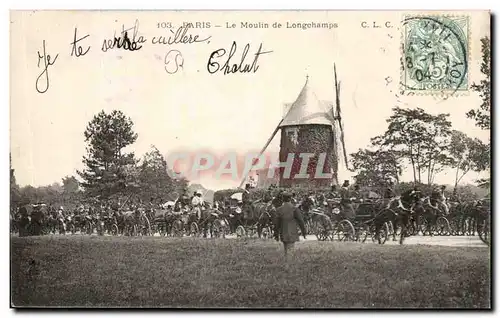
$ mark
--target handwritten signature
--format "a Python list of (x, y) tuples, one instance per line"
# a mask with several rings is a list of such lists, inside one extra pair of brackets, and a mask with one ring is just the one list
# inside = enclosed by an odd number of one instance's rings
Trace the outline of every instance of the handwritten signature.
[(271, 53), (274, 51), (262, 51), (262, 42), (260, 45), (251, 64), (245, 63), (245, 59), (250, 47), (249, 43), (245, 45), (239, 64), (231, 64), (231, 59), (235, 54), (237, 49), (237, 45), (234, 40), (226, 60), (222, 67), (216, 60), (223, 57), (228, 52), (222, 48), (212, 52), (210, 55), (207, 65), (207, 69), (210, 74), (213, 74), (220, 71), (225, 75), (238, 72), (243, 73), (257, 72), (259, 68), (258, 62), (259, 56), (265, 54)]
[[(122, 29), (121, 36), (117, 37), (115, 32), (113, 39), (105, 39), (102, 46), (101, 50), (106, 53), (110, 49), (119, 48), (119, 49), (123, 48), (125, 50), (134, 51), (139, 50), (144, 46), (141, 44), (147, 41), (143, 36), (138, 36), (139, 28), (139, 22), (140, 21), (136, 20), (134, 26), (126, 30), (124, 25), (122, 25)], [(128, 31), (132, 31), (132, 38), (130, 39), (128, 35)]]
[(181, 52), (177, 50), (170, 50), (165, 56), (164, 62), (165, 66), (165, 71), (169, 74), (175, 74), (181, 68), (183, 68), (184, 63), (184, 59)]
[[(37, 78), (36, 81), (36, 89), (38, 93), (44, 93), (48, 90), (50, 85), (49, 78), (49, 74), (48, 70), (50, 66), (54, 65), (59, 55), (58, 53), (52, 61), (52, 59), (51, 55), (46, 53), (46, 44), (44, 39), (43, 41), (43, 56), (38, 50), (37, 52), (38, 56), (38, 60), (37, 67), (40, 68), (40, 62), (43, 61), (43, 70)], [(45, 89), (39, 87), (39, 85), (43, 84), (43, 82), (40, 84), (42, 77), (46, 77), (44, 78), (45, 84)]]

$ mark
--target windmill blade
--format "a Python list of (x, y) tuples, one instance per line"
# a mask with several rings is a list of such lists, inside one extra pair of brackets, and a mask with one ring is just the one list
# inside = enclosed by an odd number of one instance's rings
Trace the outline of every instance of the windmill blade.
[(340, 88), (340, 84), (337, 79), (336, 66), (334, 63), (334, 77), (335, 85), (336, 103), (336, 113), (337, 111), (336, 117), (340, 117), (340, 102), (339, 98)]
[(341, 121), (339, 119), (340, 136), (342, 147), (345, 163), (347, 170), (351, 171), (350, 167), (349, 169), (347, 154), (345, 144), (344, 133)]
[(336, 124), (333, 121), (332, 125), (333, 141), (333, 150), (332, 154), (333, 158), (332, 163), (332, 168), (334, 172), (334, 176), (333, 174), (335, 184), (338, 184), (338, 166), (339, 154), (338, 152), (339, 146), (337, 142), (337, 136), (339, 136), (339, 132)]
[(340, 139), (342, 146), (343, 154), (346, 167), (347, 170), (351, 171), (349, 167), (348, 162), (347, 154), (345, 146), (345, 140), (341, 113), (340, 100), (339, 95), (340, 97), (340, 85), (341, 83), (337, 81), (337, 79), (336, 68), (334, 64), (334, 72), (336, 91), (336, 109), (337, 115), (336, 117), (339, 125), (340, 135)]

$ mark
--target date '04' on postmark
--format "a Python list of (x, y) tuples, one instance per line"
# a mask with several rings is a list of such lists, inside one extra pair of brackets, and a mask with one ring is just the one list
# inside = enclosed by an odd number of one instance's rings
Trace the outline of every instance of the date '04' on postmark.
[(469, 18), (465, 16), (405, 16), (403, 22), (402, 83), (404, 91), (416, 93), (443, 93), (452, 94), (458, 91), (468, 91), (468, 53)]

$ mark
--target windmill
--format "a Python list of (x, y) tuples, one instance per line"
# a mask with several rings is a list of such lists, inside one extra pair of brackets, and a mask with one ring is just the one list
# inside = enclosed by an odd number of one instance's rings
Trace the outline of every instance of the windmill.
[[(302, 185), (309, 187), (328, 187), (331, 183), (338, 184), (338, 163), (339, 159), (338, 152), (339, 144), (341, 145), (346, 167), (348, 168), (347, 152), (346, 152), (340, 104), (340, 84), (337, 80), (336, 67), (334, 66), (335, 89), (336, 97), (335, 105), (329, 101), (319, 100), (316, 95), (309, 86), (309, 78), (306, 76), (306, 81), (300, 93), (294, 103), (292, 103), (285, 115), (278, 124), (260, 152), (259, 157), (263, 154), (277, 133), (281, 130), (279, 162), (286, 162), (289, 154), (294, 154), (294, 159), (292, 164), (290, 176), (284, 176), (284, 168), (280, 168), (280, 187), (288, 187)], [(295, 178), (301, 169), (302, 160), (298, 155), (306, 153), (313, 154), (307, 167), (308, 178)], [(332, 173), (332, 178), (318, 177), (317, 167), (323, 169), (319, 173), (327, 174)], [(241, 188), (247, 179), (248, 173), (243, 179), (239, 187)], [(321, 164), (321, 156), (323, 156), (323, 164)]]

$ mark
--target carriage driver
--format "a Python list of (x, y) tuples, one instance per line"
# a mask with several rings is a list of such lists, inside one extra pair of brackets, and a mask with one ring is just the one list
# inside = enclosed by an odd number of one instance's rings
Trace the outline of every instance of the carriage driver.
[(445, 191), (446, 187), (445, 185), (440, 186), (439, 195), (437, 202), (439, 207), (441, 207), (444, 211), (446, 216), (447, 215), (449, 214), (449, 209), (447, 203), (447, 199), (445, 195)]
[(442, 185), (439, 189), (434, 189), (431, 194), (431, 196), (429, 200), (429, 204), (435, 209), (438, 211), (442, 210), (445, 214), (446, 216), (449, 212), (449, 209), (446, 203), (446, 198), (444, 194), (444, 193), (446, 186)]
[(396, 199), (396, 194), (394, 190), (394, 183), (391, 177), (389, 175), (388, 180), (388, 184), (384, 191), (383, 195), (383, 199), (385, 204), (385, 208), (388, 209), (390, 208), (392, 204)]
[(191, 202), (193, 209), (194, 210), (195, 210), (198, 220), (201, 219), (201, 212), (204, 202), (204, 201), (202, 197), (202, 193), (199, 189), (195, 194)]

